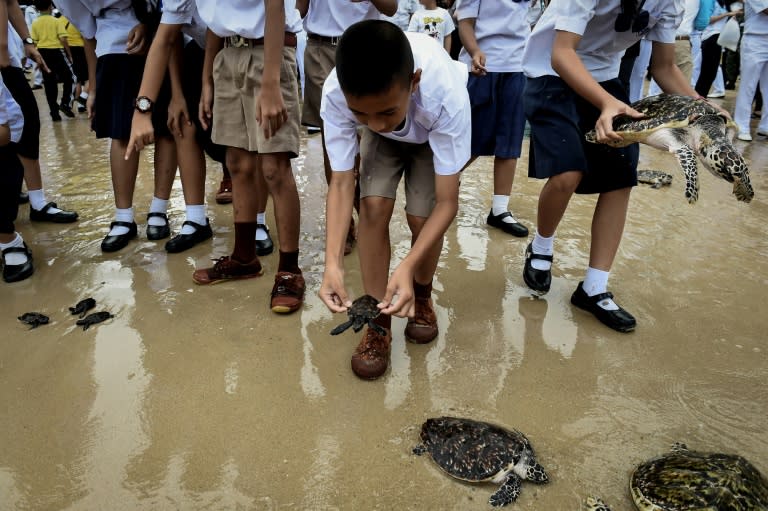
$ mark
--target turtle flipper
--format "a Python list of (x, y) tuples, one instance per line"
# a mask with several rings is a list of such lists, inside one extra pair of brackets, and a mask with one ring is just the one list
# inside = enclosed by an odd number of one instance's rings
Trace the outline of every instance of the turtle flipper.
[(387, 336), (387, 331), (381, 326), (377, 324), (372, 320), (370, 320), (367, 325), (377, 333), (383, 336)]
[(353, 320), (349, 320), (339, 325), (330, 331), (330, 335), (337, 335), (347, 330), (353, 324)]
[(412, 453), (419, 456), (427, 452), (427, 448), (423, 444), (419, 444), (412, 449)]
[(612, 511), (610, 507), (603, 502), (599, 497), (590, 496), (586, 500), (587, 511)]
[(501, 486), (489, 499), (489, 503), (494, 507), (503, 507), (515, 501), (519, 497), (521, 486), (521, 478), (512, 472), (506, 478)]
[(694, 152), (688, 145), (684, 145), (675, 150), (674, 152), (686, 180), (686, 184), (685, 195), (689, 203), (692, 204), (696, 202), (698, 198), (699, 185), (698, 180), (698, 163)]

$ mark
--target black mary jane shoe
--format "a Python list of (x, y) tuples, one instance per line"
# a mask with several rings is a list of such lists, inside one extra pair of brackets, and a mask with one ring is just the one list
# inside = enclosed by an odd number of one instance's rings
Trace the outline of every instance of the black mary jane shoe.
[(504, 219), (508, 217), (514, 218), (511, 212), (507, 211), (499, 215), (494, 215), (491, 210), (487, 218), (487, 224), (493, 227), (495, 227), (503, 231), (516, 237), (527, 237), (530, 231), (522, 224), (516, 221), (514, 222), (505, 222)]
[(77, 221), (79, 216), (77, 212), (61, 210), (61, 211), (52, 214), (49, 210), (52, 208), (58, 208), (56, 203), (52, 202), (48, 202), (40, 211), (30, 206), (30, 214), (29, 216), (31, 221), (41, 221), (57, 223), (71, 223)]
[(27, 192), (20, 192), (19, 199), (19, 204), (24, 204), (29, 202), (29, 196)]
[(163, 218), (165, 224), (159, 226), (148, 224), (146, 228), (146, 234), (148, 239), (153, 241), (163, 239), (169, 237), (171, 233), (167, 213), (151, 212), (147, 216), (147, 220), (153, 217)]
[(583, 282), (580, 282), (576, 290), (571, 297), (571, 303), (575, 306), (593, 314), (598, 320), (607, 326), (617, 331), (624, 333), (633, 331), (636, 326), (636, 320), (632, 315), (621, 307), (617, 310), (607, 310), (598, 305), (602, 300), (613, 299), (613, 294), (609, 292), (599, 294), (592, 296), (587, 295), (583, 288)]
[(209, 220), (206, 218), (206, 224), (202, 225), (188, 220), (183, 223), (183, 226), (187, 225), (191, 226), (196, 230), (190, 234), (179, 234), (170, 239), (165, 245), (165, 250), (170, 253), (179, 253), (191, 248), (197, 244), (212, 237), (212, 231)]
[(532, 252), (532, 243), (529, 243), (525, 252), (525, 259), (523, 275), (523, 279), (527, 286), (539, 295), (544, 295), (549, 291), (551, 284), (551, 270), (539, 270), (532, 267), (531, 260), (536, 259), (552, 262), (554, 257), (551, 255), (536, 254)]
[(129, 231), (127, 233), (118, 235), (107, 235), (103, 240), (101, 244), (101, 250), (104, 252), (115, 252), (120, 250), (129, 244), (129, 241), (137, 236), (137, 226), (135, 222), (129, 222), (115, 221), (110, 224), (110, 230), (116, 226), (128, 227)]
[(266, 225), (262, 224), (257, 224), (257, 229), (260, 228), (264, 230), (267, 234), (267, 238), (263, 240), (255, 240), (256, 248), (256, 252), (258, 256), (264, 256), (268, 255), (272, 253), (274, 249), (274, 245), (270, 235), (269, 230)]
[[(4, 282), (11, 283), (21, 281), (26, 279), (34, 273), (32, 254), (25, 242), (22, 247), (13, 247), (2, 250), (3, 268), (2, 274)], [(5, 262), (5, 256), (11, 253), (24, 253), (28, 259), (24, 263), (17, 265), (10, 265)]]

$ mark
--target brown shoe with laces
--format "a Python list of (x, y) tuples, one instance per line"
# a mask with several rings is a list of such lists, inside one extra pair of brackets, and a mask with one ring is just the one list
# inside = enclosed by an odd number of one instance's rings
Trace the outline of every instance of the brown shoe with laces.
[(202, 285), (214, 284), (228, 280), (238, 280), (258, 277), (263, 274), (263, 269), (258, 258), (246, 264), (236, 261), (229, 256), (225, 256), (218, 259), (211, 268), (199, 269), (193, 273), (193, 279), (195, 283)]
[(385, 373), (389, 364), (391, 343), (392, 338), (390, 329), (386, 329), (386, 335), (382, 335), (368, 326), (361, 341), (355, 350), (351, 358), (351, 365), (353, 373), (360, 378), (370, 380), (378, 378)]
[(216, 194), (215, 199), (218, 204), (228, 204), (232, 202), (232, 183), (231, 179), (225, 179), (227, 178), (221, 180), (219, 189)]
[(344, 255), (349, 255), (352, 251), (356, 243), (356, 233), (355, 228), (354, 217), (351, 221), (345, 242)]
[(305, 282), (301, 273), (278, 272), (275, 278), (275, 282), (271, 294), (271, 310), (276, 313), (286, 314), (294, 312), (302, 306), (305, 289)]
[(432, 302), (430, 298), (417, 298), (415, 300), (415, 313), (413, 318), (409, 319), (405, 331), (406, 339), (410, 342), (417, 344), (425, 344), (430, 342), (436, 338), (438, 334), (437, 318), (432, 306)]

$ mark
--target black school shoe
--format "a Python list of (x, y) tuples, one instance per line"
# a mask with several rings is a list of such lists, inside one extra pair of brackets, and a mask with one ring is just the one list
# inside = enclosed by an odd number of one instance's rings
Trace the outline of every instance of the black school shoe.
[(487, 218), (487, 224), (502, 230), (503, 231), (516, 237), (527, 237), (530, 231), (523, 225), (517, 221), (510, 223), (504, 221), (505, 218), (510, 217), (514, 218), (511, 212), (507, 211), (499, 215), (494, 215), (491, 210)]
[(160, 226), (147, 224), (146, 233), (148, 239), (153, 241), (163, 239), (169, 237), (171, 233), (167, 215), (168, 214), (156, 212), (150, 212), (147, 216), (147, 220), (153, 217), (158, 217), (164, 220), (165, 224)]
[[(21, 281), (29, 277), (34, 273), (34, 269), (31, 252), (25, 242), (22, 247), (13, 247), (2, 250), (2, 257), (3, 267), (2, 276), (4, 281), (9, 283)], [(11, 253), (17, 253), (19, 252), (23, 253), (27, 256), (27, 261), (19, 265), (13, 265), (5, 264), (5, 255)]]
[(73, 211), (68, 211), (62, 210), (56, 213), (51, 213), (48, 211), (52, 208), (58, 208), (56, 203), (52, 202), (49, 202), (39, 211), (32, 207), (30, 209), (30, 221), (43, 221), (57, 223), (71, 223), (77, 221), (78, 217), (78, 213)]
[(165, 245), (165, 250), (170, 253), (179, 253), (191, 248), (197, 244), (212, 237), (212, 230), (208, 219), (206, 219), (206, 224), (202, 225), (188, 220), (183, 223), (183, 226), (188, 225), (194, 227), (195, 231), (190, 234), (179, 234), (170, 239)]
[(599, 294), (592, 296), (588, 296), (583, 288), (583, 282), (580, 282), (576, 290), (571, 297), (571, 302), (573, 305), (591, 313), (600, 321), (607, 326), (613, 329), (624, 333), (633, 331), (636, 326), (636, 321), (634, 317), (620, 306), (618, 310), (608, 311), (599, 306), (599, 302), (606, 299), (613, 299), (613, 294), (609, 292)]
[(270, 254), (273, 252), (274, 246), (273, 242), (269, 233), (269, 230), (266, 225), (262, 224), (257, 224), (257, 229), (260, 228), (264, 230), (267, 234), (267, 238), (263, 240), (255, 240), (256, 248), (256, 252), (258, 256), (265, 256)]
[(536, 259), (547, 261), (551, 263), (554, 257), (551, 255), (536, 254), (532, 252), (532, 243), (529, 243), (525, 252), (525, 259), (523, 275), (523, 279), (528, 287), (540, 295), (546, 294), (549, 290), (551, 285), (551, 270), (539, 270), (532, 267), (531, 260)]
[(130, 230), (127, 233), (119, 235), (107, 235), (103, 240), (101, 244), (101, 250), (104, 252), (114, 252), (126, 247), (129, 241), (137, 236), (137, 226), (135, 222), (129, 222), (115, 221), (110, 224), (110, 230), (116, 226), (121, 226), (126, 227)]

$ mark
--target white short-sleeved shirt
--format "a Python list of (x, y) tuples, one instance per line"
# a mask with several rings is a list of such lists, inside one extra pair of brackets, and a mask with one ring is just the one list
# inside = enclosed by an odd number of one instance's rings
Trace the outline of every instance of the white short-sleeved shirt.
[(23, 41), (9, 22), (8, 25), (8, 50), (10, 62), (10, 67), (22, 68), (22, 61), (25, 56), (25, 51), (23, 45)]
[(746, 0), (745, 5), (745, 11), (744, 34), (755, 35), (768, 35), (768, 14), (763, 13), (764, 9), (768, 9), (768, 0)]
[[(434, 155), (434, 166), (436, 174), (449, 175), (459, 172), (470, 158), (471, 150), (471, 110), (466, 85), (468, 75), (464, 66), (452, 60), (445, 50), (430, 37), (423, 34), (406, 33), (413, 52), (415, 69), (423, 69), (417, 90), (412, 94), (404, 128), (400, 132), (382, 133), (384, 137), (403, 142), (418, 144), (429, 142)], [(347, 104), (334, 68), (324, 83), (320, 112), (324, 125), (325, 144), (333, 171), (346, 171), (352, 169), (359, 149), (356, 131), (359, 124)]]
[(127, 53), (126, 48), (129, 33), (139, 22), (136, 17), (130, 0), (57, 0), (56, 4), (59, 9), (79, 30), (85, 39), (96, 39), (96, 56), (101, 56), (109, 54), (122, 54)]
[(39, 16), (39, 12), (34, 5), (30, 5), (26, 7), (24, 12), (25, 16), (25, 21), (29, 30), (31, 30), (31, 25), (34, 20)]
[[(721, 33), (725, 25), (728, 21), (730, 17), (724, 17), (712, 23), (709, 23), (703, 31), (701, 36), (703, 41), (713, 36)], [(714, 7), (714, 11), (712, 12), (712, 16), (718, 16), (728, 11), (717, 2), (715, 2)]]
[(700, 0), (685, 0), (683, 20), (682, 21), (676, 32), (676, 36), (689, 36), (693, 30), (693, 23), (699, 9), (700, 4)]
[(369, 19), (379, 19), (381, 13), (370, 1), (352, 2), (348, 0), (312, 0), (309, 4), (309, 8), (304, 20), (304, 29), (309, 33), (330, 37), (339, 37), (351, 25), (357, 22)]
[(199, 14), (194, 0), (164, 0), (162, 10), (161, 23), (171, 25), (181, 25), (182, 32), (193, 39), (201, 48), (205, 48), (205, 39), (207, 27)]
[[(475, 36), (479, 47), (486, 57), (486, 69), (490, 72), (522, 72), (522, 53), (530, 34), (530, 28), (527, 19), (531, 5), (531, 1), (495, 0), (461, 0), (456, 10), (457, 20), (475, 18)], [(458, 59), (470, 68), (472, 59), (466, 49), (462, 47)]]
[[(263, 1), (255, 2), (251, 0), (196, 0), (199, 15), (208, 28), (219, 37), (239, 36), (252, 39), (259, 39), (264, 37), (264, 33), (266, 18), (265, 6)], [(298, 12), (295, 8), (295, 0), (284, 0), (285, 12), (285, 32), (299, 33), (302, 29), (302, 21)]]
[(434, 38), (439, 44), (443, 45), (445, 37), (449, 36), (456, 28), (448, 11), (442, 8), (437, 8), (433, 10), (423, 9), (415, 12), (411, 18), (408, 31), (415, 32), (424, 33)]
[(400, 27), (405, 32), (408, 28), (409, 22), (411, 15), (422, 7), (417, 0), (398, 0), (398, 7), (396, 13), (392, 16), (387, 16), (380, 13), (379, 18), (390, 22)]
[(537, 77), (547, 75), (557, 76), (551, 65), (551, 56), (555, 32), (559, 30), (577, 34), (582, 36), (576, 51), (586, 68), (597, 82), (609, 80), (618, 76), (621, 57), (626, 49), (643, 37), (650, 40), (665, 43), (674, 43), (676, 31), (682, 20), (683, 14), (683, 0), (647, 0), (642, 7), (649, 12), (649, 25), (643, 33), (634, 33), (631, 28), (625, 32), (617, 32), (614, 28), (617, 16), (621, 13), (621, 0), (552, 0), (534, 29), (523, 54), (523, 69), (527, 77)]
[(24, 124), (24, 119), (21, 110), (19, 106), (10, 93), (5, 85), (1, 75), (0, 76), (0, 125), (7, 125), (10, 130), (10, 137), (12, 142), (17, 143), (21, 137)]

